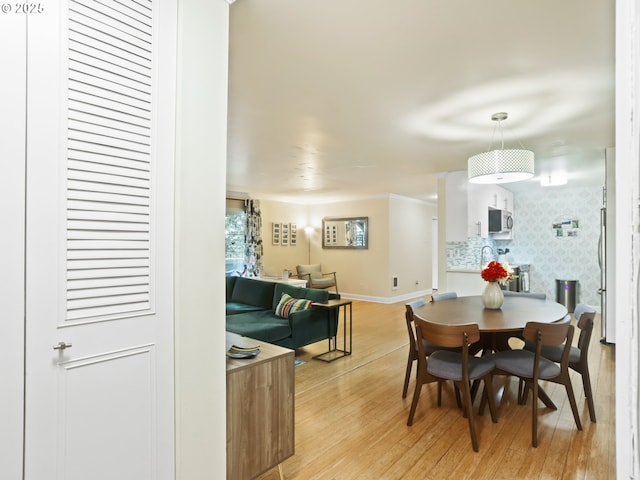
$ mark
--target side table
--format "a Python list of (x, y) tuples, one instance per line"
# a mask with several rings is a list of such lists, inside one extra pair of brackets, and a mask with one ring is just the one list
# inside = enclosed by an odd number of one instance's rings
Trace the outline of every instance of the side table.
[[(324, 303), (312, 303), (312, 308), (325, 309), (329, 311), (337, 310), (338, 326), (335, 336), (328, 338), (328, 351), (313, 357), (315, 359), (327, 362), (331, 362), (340, 358), (351, 355), (352, 351), (352, 301), (347, 299), (331, 299)], [(343, 312), (343, 340), (341, 349), (338, 348), (337, 341), (340, 318), (340, 311), (341, 307)], [(347, 329), (349, 338), (349, 347), (347, 350)], [(348, 329), (347, 326), (347, 308), (348, 310)], [(331, 321), (332, 315), (329, 315), (329, 321)], [(327, 328), (331, 329), (329, 323)]]

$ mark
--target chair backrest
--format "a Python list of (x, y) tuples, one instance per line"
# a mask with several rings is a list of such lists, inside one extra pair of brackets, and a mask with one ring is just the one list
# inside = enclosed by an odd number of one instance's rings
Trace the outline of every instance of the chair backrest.
[(322, 278), (321, 268), (321, 264), (313, 264), (309, 265), (297, 265), (297, 272), (299, 279), (309, 275), (311, 279), (315, 279)]
[(526, 297), (539, 299), (544, 300), (546, 300), (546, 295), (547, 294), (543, 293), (519, 292), (507, 290), (503, 291), (504, 296), (511, 296)]
[(573, 313), (576, 320), (579, 320), (582, 314), (586, 312), (591, 312), (595, 313), (595, 309), (594, 309), (586, 304), (582, 303), (578, 303), (575, 308)]
[(480, 334), (478, 324), (474, 323), (455, 325), (438, 324), (425, 321), (414, 316), (414, 321), (416, 325), (416, 330), (421, 338), (430, 343), (447, 348), (456, 347), (466, 347), (480, 340)]
[(405, 304), (405, 316), (408, 332), (410, 344), (409, 346), (412, 352), (416, 347), (416, 339), (413, 324), (414, 315), (413, 314), (414, 310), (426, 304), (425, 300), (421, 298)]
[[(564, 344), (560, 361), (561, 368), (564, 370), (568, 368), (569, 360), (569, 356), (573, 339), (574, 329), (573, 325), (566, 321), (566, 317), (560, 322), (552, 323), (528, 322), (525, 326), (523, 334), (525, 341), (535, 342), (535, 354), (538, 359), (541, 354), (541, 346), (546, 345), (555, 346)], [(537, 371), (538, 361), (534, 370)]]
[(457, 292), (446, 292), (442, 293), (436, 293), (431, 295), (431, 301), (434, 302), (441, 300), (448, 299), (453, 299), (457, 298)]
[(524, 329), (523, 338), (532, 342), (537, 342), (539, 338), (542, 345), (559, 345), (565, 342), (567, 338), (567, 333), (571, 326), (570, 324), (564, 321), (553, 323), (527, 322)]
[(588, 354), (588, 350), (593, 329), (596, 310), (584, 304), (577, 304), (574, 313), (577, 320), (577, 325), (580, 330), (580, 333), (577, 346), (580, 351), (581, 361), (586, 361)]

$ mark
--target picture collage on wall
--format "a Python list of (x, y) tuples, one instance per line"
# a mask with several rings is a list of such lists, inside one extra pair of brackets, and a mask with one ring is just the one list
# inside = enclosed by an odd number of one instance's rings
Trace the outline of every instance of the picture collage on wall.
[(580, 227), (579, 220), (574, 218), (562, 218), (553, 222), (552, 227), (555, 231), (555, 235), (557, 238), (570, 237), (577, 237)]
[(274, 222), (272, 225), (272, 241), (273, 245), (289, 246), (287, 245), (296, 246), (297, 244), (297, 227), (296, 223), (288, 223)]

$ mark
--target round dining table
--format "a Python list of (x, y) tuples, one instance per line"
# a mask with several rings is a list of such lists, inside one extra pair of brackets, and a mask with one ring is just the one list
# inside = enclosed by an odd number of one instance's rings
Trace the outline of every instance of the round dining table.
[(428, 302), (424, 305), (415, 309), (413, 314), (418, 318), (433, 323), (455, 325), (477, 323), (482, 337), (482, 343), (481, 348), (496, 351), (508, 349), (508, 338), (514, 336), (518, 336), (528, 322), (552, 323), (564, 319), (568, 312), (566, 307), (559, 303), (530, 297), (518, 296), (505, 296), (501, 309), (487, 309), (483, 307), (482, 296), (477, 296), (463, 296), (451, 299), (445, 299), (434, 302)]

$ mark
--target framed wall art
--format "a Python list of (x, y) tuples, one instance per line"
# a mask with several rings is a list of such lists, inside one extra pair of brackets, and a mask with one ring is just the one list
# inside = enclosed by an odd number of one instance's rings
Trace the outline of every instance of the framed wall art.
[(290, 239), (289, 237), (290, 244), (292, 246), (296, 246), (297, 244), (297, 227), (296, 223), (290, 223), (289, 230)]
[(274, 223), (276, 222), (272, 223), (272, 241), (273, 245), (280, 245), (281, 239), (281, 223)]

